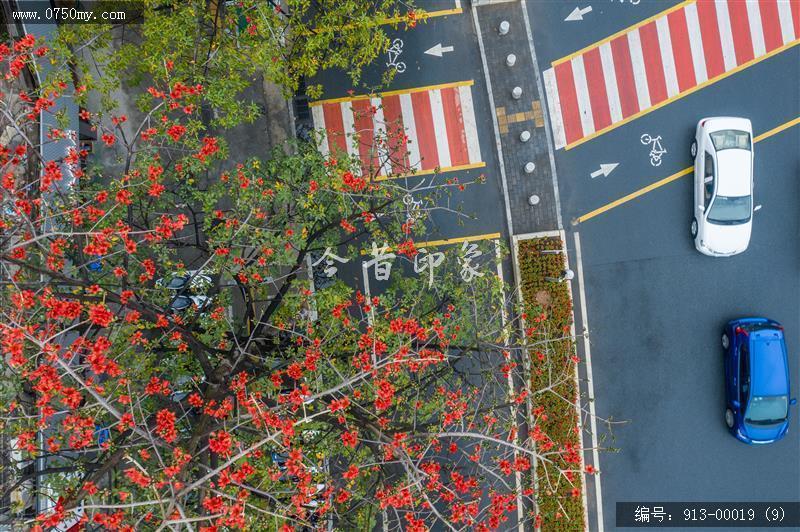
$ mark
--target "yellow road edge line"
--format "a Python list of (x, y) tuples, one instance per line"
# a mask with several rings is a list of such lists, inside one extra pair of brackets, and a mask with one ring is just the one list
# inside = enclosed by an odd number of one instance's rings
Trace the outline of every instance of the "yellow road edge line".
[[(459, 244), (465, 242), (470, 242), (501, 239), (501, 233), (497, 232), (498, 233), (493, 233), (474, 235), (463, 237), (456, 237), (448, 239), (435, 240), (423, 242), (415, 242), (413, 246), (417, 249), (437, 247), (448, 245)], [(363, 249), (360, 251), (361, 255), (365, 255), (369, 253), (369, 251)], [(386, 251), (392, 251), (391, 246)]]
[(592, 49), (600, 46), (620, 36), (645, 25), (652, 21), (667, 15), (682, 8), (691, 3), (697, 2), (695, 0), (684, 0), (684, 1), (652, 16), (642, 20), (605, 38), (568, 55), (558, 59), (550, 64), (554, 67), (557, 65), (568, 61), (575, 57), (584, 53)]
[[(418, 21), (422, 21), (431, 18), (464, 13), (462, 8), (454, 8), (452, 9), (439, 10), (421, 13), (416, 20)], [(380, 25), (409, 22), (408, 14), (404, 16), (400, 16), (384, 19), (380, 21)]]
[(378, 176), (373, 180), (380, 181), (405, 178), (414, 177), (436, 173), (442, 173), (467, 170), (472, 169), (486, 167), (486, 162), (479, 162), (464, 165), (438, 168), (416, 171), (418, 172), (404, 174), (383, 176), (384, 175)]
[(777, 54), (800, 44), (800, 39), (796, 39), (779, 47), (764, 55), (753, 59), (726, 72), (699, 84), (685, 91), (668, 98), (649, 108), (638, 112), (620, 121), (610, 125), (604, 128), (565, 146), (564, 150), (570, 150), (586, 142), (615, 129), (675, 101), (691, 94), (697, 91), (743, 70)]
[(601, 207), (579, 217), (573, 220), (572, 224), (577, 225), (583, 222), (606, 212), (620, 205), (628, 202), (653, 190), (678, 179), (692, 171), (694, 167), (687, 167), (665, 178), (644, 187), (636, 191), (611, 202)]
[(309, 103), (309, 106), (315, 106), (332, 103), (338, 103), (357, 100), (368, 99), (374, 97), (382, 97), (428, 91), (430, 90), (441, 89), (464, 86), (472, 86), (475, 80), (466, 80), (455, 82), (445, 83), (421, 87), (417, 87), (408, 89), (401, 89), (377, 93), (320, 100)]
[(757, 143), (781, 132), (800, 123), (800, 117), (796, 118), (754, 137), (754, 142)]
[[(583, 222), (606, 212), (618, 206), (628, 202), (653, 190), (678, 179), (683, 176), (692, 172), (693, 167), (687, 167), (669, 176), (622, 197), (577, 218), (572, 221), (572, 225), (577, 225)], [(753, 138), (755, 143), (765, 140), (793, 126), (800, 124), (800, 116), (788, 121)]]

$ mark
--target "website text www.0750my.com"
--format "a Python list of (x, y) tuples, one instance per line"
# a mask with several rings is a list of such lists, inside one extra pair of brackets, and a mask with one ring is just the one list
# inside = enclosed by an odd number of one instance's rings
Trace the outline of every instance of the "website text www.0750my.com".
[(90, 22), (94, 21), (103, 22), (125, 22), (127, 17), (126, 11), (102, 11), (96, 12), (92, 10), (82, 10), (74, 8), (60, 7), (49, 7), (39, 11), (13, 11), (12, 18), (17, 21), (24, 22)]

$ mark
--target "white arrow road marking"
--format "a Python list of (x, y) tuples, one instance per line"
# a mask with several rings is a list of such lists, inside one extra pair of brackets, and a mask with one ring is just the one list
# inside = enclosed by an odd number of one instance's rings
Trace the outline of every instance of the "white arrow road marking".
[(583, 15), (584, 15), (592, 11), (592, 6), (588, 6), (584, 8), (577, 7), (563, 20), (568, 21), (578, 21), (583, 20)]
[(609, 175), (620, 163), (601, 163), (599, 170), (594, 171), (590, 174), (591, 178), (595, 178), (601, 176), (605, 177)]
[(424, 52), (426, 54), (432, 55), (438, 57), (442, 57), (443, 53), (455, 51), (453, 46), (443, 46), (439, 43)]

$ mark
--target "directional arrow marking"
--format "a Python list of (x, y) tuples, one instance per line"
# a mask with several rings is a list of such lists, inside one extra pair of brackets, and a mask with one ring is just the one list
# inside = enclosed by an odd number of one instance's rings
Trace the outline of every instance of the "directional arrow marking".
[(453, 46), (443, 46), (439, 43), (424, 52), (426, 54), (432, 55), (438, 57), (442, 57), (443, 53), (455, 51)]
[(588, 6), (584, 8), (577, 7), (563, 20), (568, 21), (578, 21), (583, 20), (583, 15), (584, 15), (592, 11), (592, 6)]
[(591, 178), (595, 178), (601, 176), (605, 177), (609, 175), (620, 163), (601, 163), (599, 170), (594, 171), (590, 174)]

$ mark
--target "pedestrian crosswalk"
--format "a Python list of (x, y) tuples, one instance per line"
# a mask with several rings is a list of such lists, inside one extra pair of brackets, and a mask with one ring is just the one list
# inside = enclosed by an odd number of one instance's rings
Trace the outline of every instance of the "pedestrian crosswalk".
[(571, 146), (611, 128), (617, 123), (638, 115), (759, 59), (800, 42), (800, 0), (690, 0), (682, 3), (611, 37), (555, 62), (543, 75), (555, 145), (557, 149)]
[(472, 80), (433, 86), (314, 102), (311, 105), (314, 126), (320, 135), (319, 149), (324, 154), (346, 153), (361, 160), (361, 174), (381, 177), (399, 177), (403, 175), (453, 171), (484, 166), (481, 156), (472, 97)]

